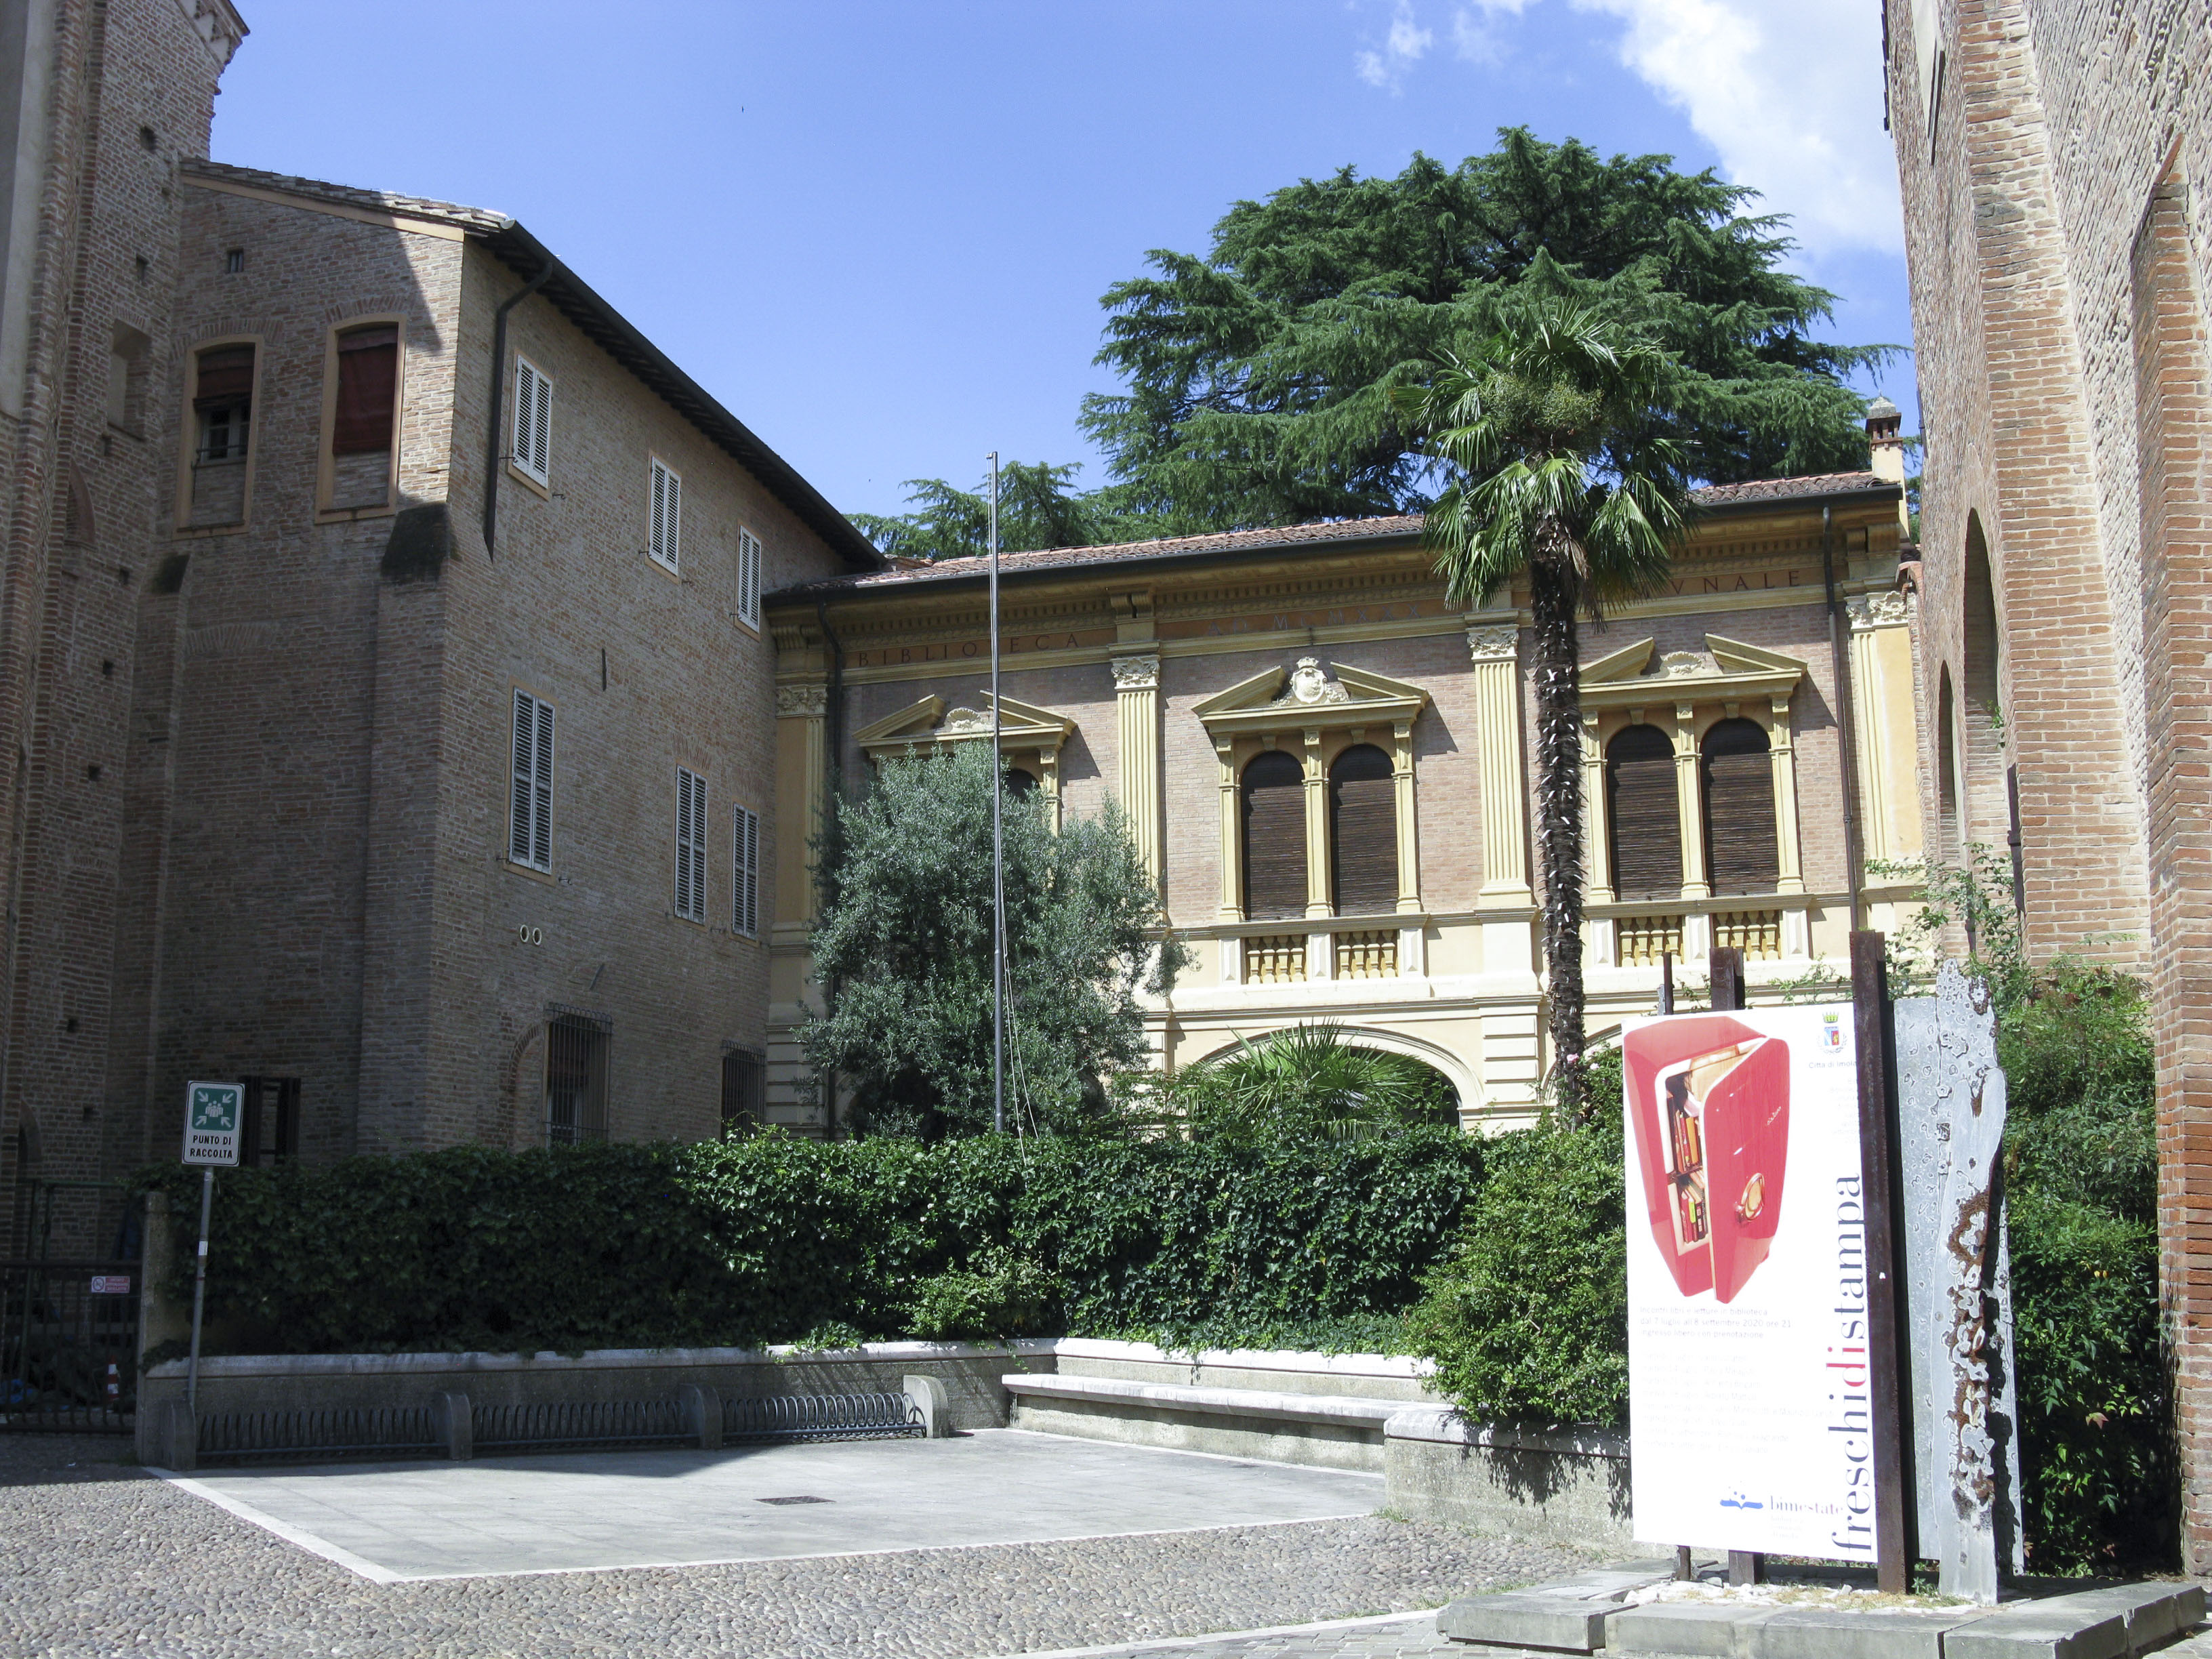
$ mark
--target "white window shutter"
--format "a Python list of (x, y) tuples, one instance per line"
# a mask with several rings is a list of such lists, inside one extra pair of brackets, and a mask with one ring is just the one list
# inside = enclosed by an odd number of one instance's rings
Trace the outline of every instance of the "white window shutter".
[(757, 626), (759, 620), (762, 550), (759, 540), (748, 531), (740, 530), (739, 539), (738, 609), (740, 620), (750, 626)]
[(533, 440), (532, 450), (532, 471), (541, 483), (550, 482), (550, 441), (551, 384), (548, 378), (540, 374), (536, 375), (536, 391)]
[(526, 865), (532, 861), (532, 826), (535, 804), (536, 699), (518, 690), (514, 699), (513, 787), (510, 818), (510, 860)]
[(651, 462), (650, 483), (651, 496), (648, 556), (673, 572), (680, 568), (680, 547), (681, 477), (656, 459)]
[(732, 926), (735, 932), (747, 938), (758, 936), (758, 816), (741, 805), (735, 808), (734, 835), (734, 869)]
[(687, 769), (678, 768), (677, 830), (674, 905), (678, 916), (689, 918), (691, 909), (690, 861), (688, 842), (691, 809), (692, 775)]
[(540, 701), (538, 708), (537, 753), (532, 846), (533, 860), (538, 868), (550, 872), (555, 711), (550, 704)]
[(550, 832), (555, 710), (551, 705), (520, 689), (514, 692), (509, 858), (513, 862), (545, 872), (550, 871)]
[(533, 451), (532, 434), (536, 402), (536, 374), (526, 361), (516, 358), (514, 419), (514, 435), (510, 452), (517, 467), (526, 472), (534, 471), (532, 458)]

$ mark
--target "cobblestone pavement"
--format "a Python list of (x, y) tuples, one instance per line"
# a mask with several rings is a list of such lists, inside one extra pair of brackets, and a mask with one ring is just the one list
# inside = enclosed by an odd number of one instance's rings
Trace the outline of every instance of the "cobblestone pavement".
[[(1562, 1547), (1474, 1538), (1440, 1527), (1374, 1517), (1168, 1534), (723, 1565), (373, 1584), (123, 1462), (128, 1449), (114, 1438), (0, 1435), (0, 1654), (43, 1659), (50, 1656), (453, 1656), (562, 1659), (569, 1656), (744, 1656), (744, 1659), (965, 1659), (1276, 1626), (1432, 1607), (1468, 1590), (1534, 1580), (1590, 1564)], [(1159, 1659), (1373, 1659), (1434, 1652), (1433, 1625), (1421, 1620), (1297, 1636), (1233, 1638), (1159, 1652)]]

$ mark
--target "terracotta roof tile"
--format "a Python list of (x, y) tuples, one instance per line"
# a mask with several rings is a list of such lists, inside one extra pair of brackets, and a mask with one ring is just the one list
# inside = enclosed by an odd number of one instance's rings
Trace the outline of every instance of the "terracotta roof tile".
[(503, 213), (435, 200), (340, 185), (199, 159), (187, 159), (181, 164), (183, 173), (321, 200), (344, 206), (448, 223), (464, 230), (487, 235), (514, 226), (516, 220)]
[[(1420, 514), (1333, 520), (1289, 526), (1112, 544), (1005, 553), (1000, 557), (1001, 576), (1142, 561), (1167, 560), (1313, 544), (1397, 538), (1418, 534), (1424, 522)], [(1895, 488), (1869, 471), (1768, 479), (1693, 490), (1692, 503), (1708, 508)], [(979, 578), (988, 574), (988, 559), (974, 556), (906, 565), (867, 574), (836, 577), (769, 594), (770, 600), (851, 591), (873, 592), (930, 583)]]

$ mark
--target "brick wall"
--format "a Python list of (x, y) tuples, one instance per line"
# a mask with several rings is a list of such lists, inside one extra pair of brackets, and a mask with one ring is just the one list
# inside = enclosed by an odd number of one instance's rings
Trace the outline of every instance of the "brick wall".
[(2147, 971), (2154, 991), (2160, 1090), (2161, 1280), (2179, 1376), (2190, 1563), (2200, 1573), (2212, 1557), (2212, 1253), (2203, 1218), (2212, 1190), (2212, 1049), (2208, 1049), (2208, 910), (2212, 910), (2205, 665), (2212, 629), (2205, 599), (2205, 240), (2200, 200), (2212, 154), (2212, 26), (2179, 0), (2118, 8), (2076, 0), (1954, 0), (1941, 12), (1949, 67), (1931, 128), (1905, 7), (1892, 7), (1891, 100), (1904, 197), (1927, 451), (1922, 690), (1928, 708), (1945, 671), (1957, 687), (1974, 678), (1974, 537), (1986, 544), (2009, 763), (2017, 767), (2030, 941), (2039, 951), (2085, 948)]
[[(27, 376), (0, 401), (21, 415), (0, 419), (8, 499), (0, 553), (0, 810), (15, 830), (0, 844), (0, 881), (8, 894), (4, 1001), (0, 1001), (0, 1206), (9, 1202), (17, 1173), (84, 1181), (133, 1161), (144, 1138), (137, 1112), (118, 1112), (112, 1079), (147, 1028), (143, 984), (116, 976), (132, 922), (129, 805), (139, 787), (143, 732), (136, 720), (143, 674), (157, 680), (167, 670), (151, 548), (161, 459), (147, 434), (164, 419), (164, 389), (150, 371), (167, 328), (179, 267), (178, 162), (205, 154), (216, 84), (237, 38), (227, 9), (165, 0), (58, 4), (50, 58), (30, 67), (52, 94), (46, 174), (24, 181), (40, 192), (33, 279), (26, 302)], [(146, 344), (140, 391), (109, 419), (111, 349), (119, 326)], [(104, 1231), (73, 1233), (57, 1248), (109, 1248)], [(37, 1151), (31, 1171), (17, 1163), (25, 1145)]]

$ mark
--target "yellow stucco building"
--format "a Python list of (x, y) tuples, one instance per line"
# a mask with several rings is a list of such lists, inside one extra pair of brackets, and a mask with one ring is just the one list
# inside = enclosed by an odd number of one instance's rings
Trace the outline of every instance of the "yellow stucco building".
[[(1017, 787), (1035, 786), (1063, 817), (1118, 798), (1195, 964), (1148, 1013), (1154, 1052), (1170, 1069), (1298, 1022), (1335, 1022), (1361, 1043), (1419, 1057), (1455, 1085), (1468, 1127), (1527, 1121), (1543, 1077), (1541, 938), (1532, 878), (1534, 772), (1525, 593), (1472, 611), (1449, 603), (1414, 518), (1385, 518), (1004, 557), (1001, 750)], [(1921, 853), (1911, 564), (1900, 565), (1902, 470), (1893, 424), (1875, 433), (1877, 471), (1725, 486), (1698, 492), (1698, 524), (1663, 590), (1583, 629), (1588, 991), (1592, 1035), (1653, 1004), (1663, 952), (1688, 957), (1693, 978), (1714, 944), (1741, 946), (1753, 992), (1845, 962), (1853, 915), (1886, 928), (1911, 890), (1879, 868)], [(836, 771), (854, 787), (884, 758), (991, 736), (983, 562), (964, 559), (834, 580), (771, 595), (767, 613), (778, 645), (777, 840), (795, 848), (816, 834)], [(768, 1117), (819, 1132), (836, 1127), (808, 1097), (795, 1031), (813, 998), (806, 935), (815, 896), (801, 860), (779, 864), (771, 949)]]

